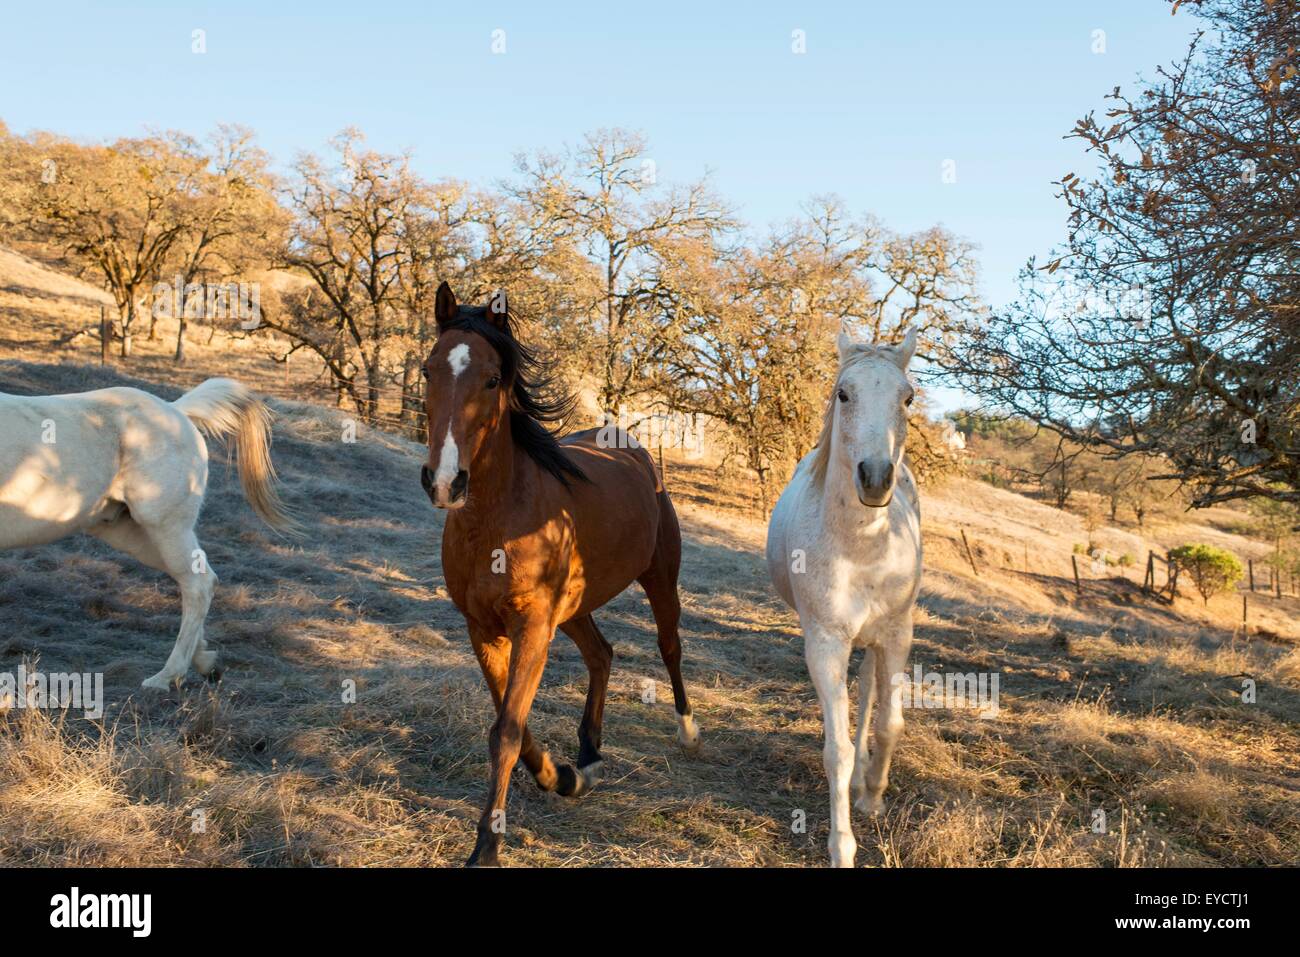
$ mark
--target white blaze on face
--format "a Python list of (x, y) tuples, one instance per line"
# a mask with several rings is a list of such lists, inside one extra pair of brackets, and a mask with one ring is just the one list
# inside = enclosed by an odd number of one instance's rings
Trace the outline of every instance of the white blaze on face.
[(441, 449), (439, 461), (434, 477), (434, 485), (440, 489), (449, 488), (459, 470), (459, 455), (457, 445), (451, 434), (451, 428), (450, 423)]
[(448, 362), (453, 374), (453, 378), (457, 377), (469, 365), (469, 348), (468, 344), (462, 343), (455, 346), (448, 355)]
[[(434, 486), (445, 493), (449, 489), (459, 470), (459, 451), (456, 443), (451, 434), (451, 424), (449, 423), (447, 433), (440, 451), (440, 457), (434, 477)], [(449, 353), (447, 360), (455, 380), (468, 365), (470, 360), (470, 350), (468, 344), (462, 343), (455, 346)]]

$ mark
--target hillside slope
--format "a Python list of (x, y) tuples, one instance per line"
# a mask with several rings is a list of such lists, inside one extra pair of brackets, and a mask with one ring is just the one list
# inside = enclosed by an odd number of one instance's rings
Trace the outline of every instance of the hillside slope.
[[(43, 671), (103, 670), (110, 704), (102, 722), (14, 709), (0, 715), (0, 864), (458, 865), (469, 852), (486, 780), (491, 705), (456, 610), (446, 598), (438, 556), (441, 521), (417, 483), (423, 449), (367, 428), (346, 444), (339, 412), (276, 400), (275, 461), (310, 530), (300, 544), (276, 538), (247, 511), (232, 471), (216, 451), (200, 537), (221, 580), (207, 628), (227, 667), (220, 685), (193, 682), (165, 699), (138, 690), (171, 648), (180, 617), (173, 583), (88, 539), (0, 554), (0, 671), (38, 660)], [(1279, 639), (1234, 640), (1221, 608), (1148, 600), (1130, 580), (1090, 581), (1080, 597), (1067, 577), (1075, 527), (1021, 497), (964, 482), (926, 497), (927, 568), (913, 660), (928, 670), (998, 672), (1001, 710), (993, 719), (958, 710), (910, 710), (883, 818), (857, 822), (861, 862), (870, 865), (1022, 865), (1293, 864), (1300, 862), (1300, 668), (1291, 598), (1272, 607)], [(635, 587), (597, 615), (616, 652), (605, 729), (606, 780), (590, 795), (573, 803), (541, 794), (521, 771), (510, 794), (507, 864), (697, 864), (732, 866), (824, 864), (827, 802), (816, 699), (805, 671), (796, 619), (770, 592), (762, 560), (763, 523), (703, 506), (708, 475), (684, 462), (669, 471), (687, 535), (682, 577), (684, 669), (705, 738), (701, 753), (687, 756), (676, 747), (670, 694), (642, 703), (642, 679), (664, 680), (647, 603)], [(557, 638), (529, 727), (558, 756), (573, 755), (586, 673), (573, 645)], [(42, 365), (0, 360), (0, 392), (64, 392), (130, 382), (111, 368)], [(977, 578), (960, 547), (961, 526), (979, 553)], [(1257, 703), (1239, 697), (1245, 675), (1257, 681)], [(1095, 809), (1107, 811), (1107, 833), (1092, 832)], [(798, 810), (807, 813), (807, 833), (790, 828)], [(177, 389), (134, 382), (170, 399)], [(347, 681), (356, 682), (356, 703), (343, 703)], [(1024, 549), (1031, 567), (1014, 567)]]

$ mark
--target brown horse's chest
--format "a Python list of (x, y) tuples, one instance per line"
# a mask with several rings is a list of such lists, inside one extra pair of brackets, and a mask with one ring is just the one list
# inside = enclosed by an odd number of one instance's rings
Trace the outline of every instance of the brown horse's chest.
[(464, 615), (486, 623), (499, 624), (534, 609), (546, 608), (556, 624), (567, 620), (569, 608), (581, 592), (582, 564), (573, 547), (572, 527), (564, 520), (535, 524), (531, 532), (503, 528), (494, 534), (471, 533), (460, 536), (455, 522), (448, 522), (443, 541), (443, 567), (450, 597)]

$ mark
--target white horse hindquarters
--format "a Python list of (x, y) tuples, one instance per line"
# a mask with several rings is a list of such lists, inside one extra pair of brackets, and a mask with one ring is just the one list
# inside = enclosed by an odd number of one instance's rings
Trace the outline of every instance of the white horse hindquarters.
[(295, 523), (279, 507), (269, 455), (269, 417), (263, 404), (237, 382), (211, 379), (173, 404), (128, 387), (65, 396), (21, 397), (0, 394), (0, 415), (10, 427), (0, 434), (0, 548), (41, 544), (84, 531), (153, 568), (166, 572), (177, 582), (182, 597), (182, 621), (175, 645), (163, 669), (144, 684), (159, 689), (182, 677), (192, 663), (204, 675), (214, 671), (216, 655), (207, 649), (202, 631), (217, 579), (194, 533), (207, 485), (207, 447), (198, 427), (237, 438), (241, 483), (253, 509), (275, 527), (292, 528)]

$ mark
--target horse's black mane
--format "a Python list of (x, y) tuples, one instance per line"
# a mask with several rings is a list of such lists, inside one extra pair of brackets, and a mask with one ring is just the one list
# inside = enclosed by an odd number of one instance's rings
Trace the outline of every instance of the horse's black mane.
[(502, 382), (510, 389), (508, 404), (512, 439), (525, 453), (566, 487), (570, 486), (570, 477), (586, 481), (587, 477), (580, 467), (572, 461), (552, 430), (564, 424), (574, 412), (577, 398), (558, 389), (550, 364), (514, 337), (511, 317), (508, 311), (499, 325), (500, 317), (489, 315), (487, 306), (468, 306), (460, 305), (456, 316), (441, 326), (442, 330), (455, 329), (479, 334), (492, 346), (500, 358)]

